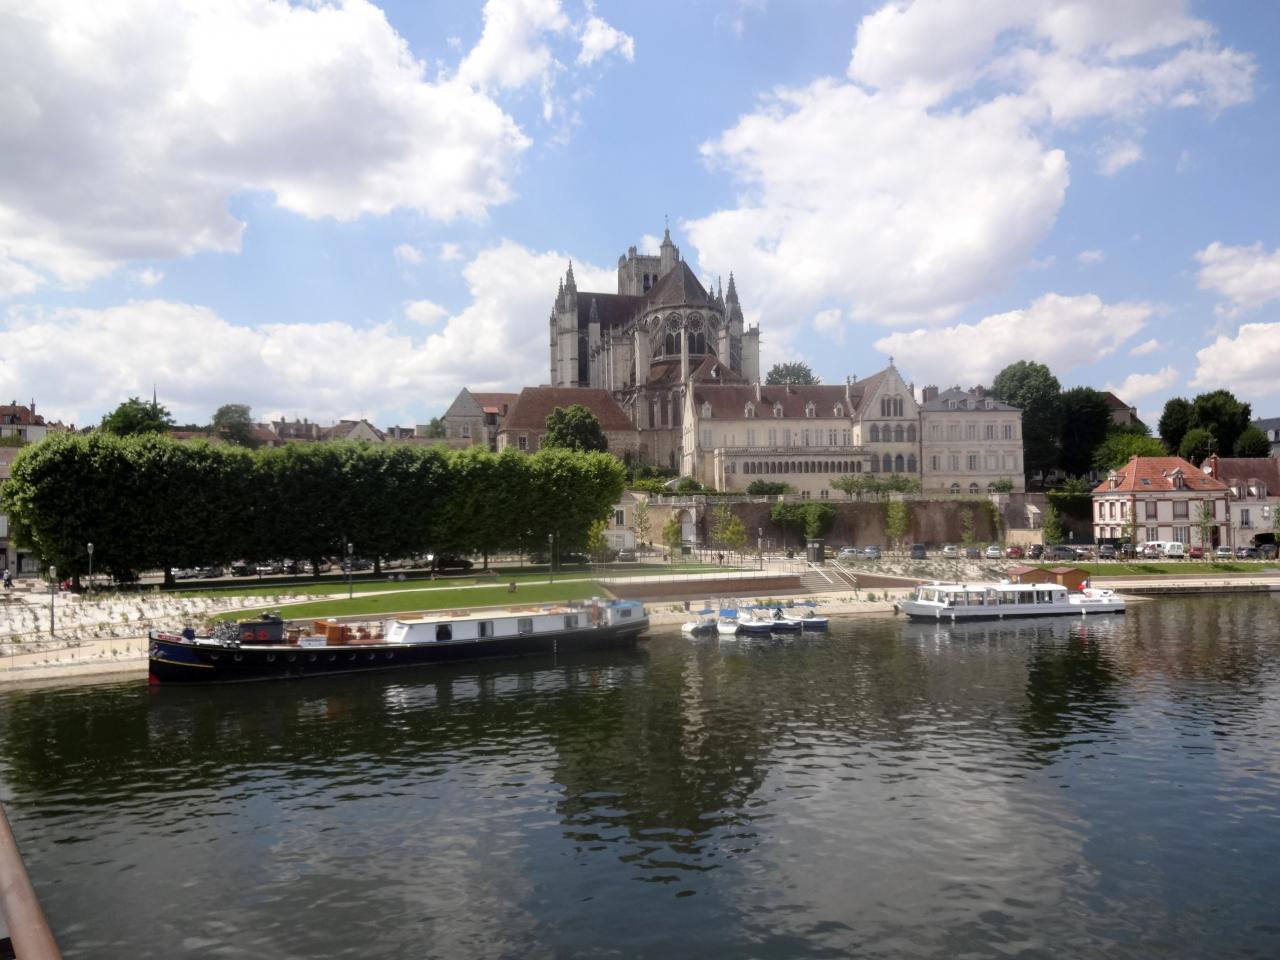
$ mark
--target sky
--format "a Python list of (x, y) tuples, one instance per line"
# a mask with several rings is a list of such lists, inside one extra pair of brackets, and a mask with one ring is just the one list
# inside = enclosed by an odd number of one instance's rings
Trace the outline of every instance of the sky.
[(703, 282), (735, 280), (748, 322), (761, 325), (762, 366), (800, 359), (827, 383), (895, 365), (917, 387), (987, 384), (1008, 362), (1045, 362), (1064, 384), (1113, 390), (1153, 425), (1166, 399), (1224, 387), (1252, 404), (1255, 416), (1280, 416), (1279, 4), (1266, 0), (983, 0), (687, 0), (638, 3), (572, 0), (273, 2), (269, 0), (0, 0), (0, 402), (33, 400), (44, 417), (87, 427), (128, 397), (157, 395), (178, 423), (204, 423), (224, 403), (250, 404), (254, 418), (368, 419), (378, 426), (421, 424), (443, 412), (461, 388), (513, 391), (548, 381), (548, 320), (558, 280), (572, 260), (579, 290), (616, 291), (616, 258), (633, 245), (653, 253), (665, 227)]

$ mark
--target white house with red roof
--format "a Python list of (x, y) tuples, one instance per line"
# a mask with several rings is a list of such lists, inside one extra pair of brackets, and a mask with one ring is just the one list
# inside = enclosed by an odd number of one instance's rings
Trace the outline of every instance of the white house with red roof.
[(1135, 457), (1123, 466), (1110, 472), (1106, 480), (1093, 489), (1093, 529), (1097, 542), (1129, 542), (1131, 530), (1133, 542), (1172, 541), (1209, 548), (1230, 543), (1229, 492), (1226, 484), (1179, 457)]
[(1230, 493), (1230, 543), (1233, 547), (1250, 546), (1277, 542), (1277, 530), (1280, 525), (1280, 461), (1273, 457), (1259, 458), (1220, 458), (1213, 454), (1205, 463), (1205, 468), (1211, 476), (1226, 484)]

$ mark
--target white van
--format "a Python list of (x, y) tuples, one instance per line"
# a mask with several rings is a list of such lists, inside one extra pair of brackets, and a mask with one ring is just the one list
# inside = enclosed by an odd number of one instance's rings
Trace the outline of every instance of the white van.
[(1184, 543), (1176, 541), (1169, 541), (1164, 543), (1163, 547), (1165, 559), (1184, 559), (1186, 555)]
[(1139, 554), (1142, 558), (1149, 559), (1160, 558), (1164, 556), (1164, 552), (1165, 542), (1158, 541), (1147, 541), (1140, 546)]

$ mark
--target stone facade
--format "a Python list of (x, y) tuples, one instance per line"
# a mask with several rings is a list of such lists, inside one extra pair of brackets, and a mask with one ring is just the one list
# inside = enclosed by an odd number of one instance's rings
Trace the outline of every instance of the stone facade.
[(519, 395), (512, 393), (479, 393), (463, 388), (442, 417), (446, 432), (445, 443), (452, 448), (464, 448), (472, 446), (482, 446), (492, 451), (498, 450), (498, 429)]
[[(1096, 542), (1129, 542), (1128, 526), (1132, 521), (1134, 541), (1138, 544), (1154, 541), (1174, 541), (1210, 549), (1229, 542), (1229, 492), (1225, 483), (1208, 475), (1184, 459), (1175, 457), (1133, 457), (1122, 467), (1112, 472), (1093, 492), (1093, 531)], [(1210, 512), (1209, 535), (1207, 541), (1201, 534), (1201, 513), (1206, 504)]]
[(533, 453), (540, 449), (542, 438), (546, 431), (546, 419), (557, 408), (580, 405), (589, 409), (599, 422), (607, 440), (609, 452), (628, 463), (639, 458), (640, 434), (608, 391), (583, 388), (535, 387), (522, 390), (504, 418), (497, 432), (497, 450), (501, 452), (509, 447), (524, 452)]
[(1012, 484), (1009, 492), (1023, 492), (1025, 488), (1022, 457), (1021, 411), (978, 390), (965, 391), (955, 388), (939, 393), (936, 387), (925, 387), (920, 412), (922, 492), (938, 494), (983, 494), (995, 492), (996, 485), (1007, 480)]

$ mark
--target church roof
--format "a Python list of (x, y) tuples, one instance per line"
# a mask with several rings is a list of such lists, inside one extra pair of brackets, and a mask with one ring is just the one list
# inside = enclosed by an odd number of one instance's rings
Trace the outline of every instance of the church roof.
[(657, 284), (652, 287), (645, 296), (645, 307), (679, 306), (693, 304), (703, 305), (710, 301), (706, 290), (684, 261), (679, 261), (674, 267), (661, 277)]
[(592, 301), (596, 302), (597, 316), (603, 330), (621, 327), (635, 317), (644, 303), (644, 297), (632, 295), (591, 292), (579, 292), (577, 296), (578, 328), (585, 331), (589, 326)]
[(729, 385), (695, 384), (694, 401), (699, 406), (710, 402), (712, 418), (742, 419), (747, 403), (755, 403), (757, 419), (772, 419), (774, 404), (781, 404), (783, 419), (806, 419), (806, 408), (811, 401), (814, 405), (816, 417), (832, 417), (837, 404), (842, 408), (842, 416), (851, 417), (861, 401), (867, 380), (848, 386), (848, 398), (845, 385), (811, 385), (761, 386), (758, 401), (754, 384)]
[(471, 391), (471, 395), (484, 412), (503, 415), (517, 399), (518, 395), (514, 393), (482, 393)]
[(546, 429), (546, 419), (553, 410), (577, 404), (585, 407), (591, 411), (605, 431), (634, 431), (635, 426), (622, 410), (608, 390), (577, 387), (533, 387), (523, 389), (503, 420), (500, 431), (521, 430), (542, 431)]

